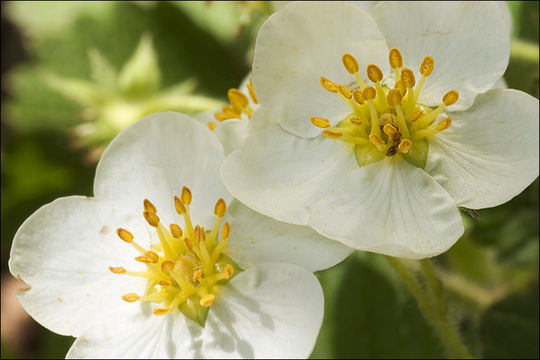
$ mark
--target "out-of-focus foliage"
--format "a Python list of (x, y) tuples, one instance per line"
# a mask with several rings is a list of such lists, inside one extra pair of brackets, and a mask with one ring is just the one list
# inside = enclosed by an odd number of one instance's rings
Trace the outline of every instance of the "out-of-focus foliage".
[[(72, 99), (80, 94), (64, 96), (47, 82), (48, 76), (64, 79), (77, 79), (105, 86), (112, 70), (119, 76), (143, 39), (151, 39), (160, 79), (157, 84), (155, 75), (142, 89), (143, 95), (134, 102), (147, 101), (145, 92), (154, 86), (153, 95), (182, 82), (186, 93), (225, 101), (227, 88), (237, 86), (249, 70), (252, 49), (257, 29), (271, 12), (271, 4), (258, 2), (213, 2), (11, 2), (3, 5), (3, 15), (20, 28), (28, 58), (11, 69), (7, 78), (2, 77), (3, 87), (10, 97), (2, 103), (1, 243), (2, 275), (6, 274), (9, 251), (15, 231), (27, 217), (42, 205), (58, 197), (78, 194), (91, 196), (95, 164), (85, 162), (88, 150), (72, 148), (73, 137), (67, 130), (80, 125), (88, 114), (81, 103)], [(462, 214), (466, 224), (466, 234), (451, 250), (433, 260), (450, 304), (450, 312), (456, 320), (468, 346), (477, 357), (538, 358), (538, 321), (539, 185), (537, 180), (524, 192), (503, 206)], [(443, 347), (420, 313), (416, 304), (382, 256), (363, 252), (356, 252), (344, 262), (318, 274), (325, 294), (325, 318), (312, 357), (409, 358), (444, 357)], [(538, 97), (538, 2), (510, 2), (513, 21), (514, 46), (505, 79), (510, 87), (519, 89)], [(2, 343), (2, 357), (64, 357), (73, 339), (54, 334), (33, 322), (24, 350)], [(92, 72), (92, 63), (110, 62), (110, 68), (104, 65), (100, 83)], [(127, 86), (129, 92), (142, 90)], [(418, 265), (410, 261), (412, 270)]]

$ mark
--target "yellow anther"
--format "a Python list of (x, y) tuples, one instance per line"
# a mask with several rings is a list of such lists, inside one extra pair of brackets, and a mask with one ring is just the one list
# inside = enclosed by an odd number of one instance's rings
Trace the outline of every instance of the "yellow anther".
[(348, 99), (350, 99), (352, 98), (352, 94), (350, 90), (346, 87), (342, 85), (338, 85), (338, 90), (341, 95)]
[(411, 119), (412, 123), (413, 122), (417, 120), (423, 113), (423, 111), (421, 110), (416, 111), (412, 116)]
[(159, 316), (161, 316), (169, 312), (169, 308), (165, 307), (161, 307), (163, 308), (157, 308), (153, 309), (153, 314)]
[(407, 88), (413, 88), (415, 85), (415, 77), (413, 71), (407, 68), (405, 68), (401, 70), (401, 83)]
[(381, 70), (377, 65), (373, 64), (369, 64), (367, 67), (367, 73), (368, 77), (372, 82), (376, 83), (382, 80), (383, 78), (383, 74)]
[(182, 203), (186, 205), (190, 205), (192, 200), (192, 194), (190, 190), (190, 189), (185, 186), (182, 189), (181, 195), (181, 199)]
[(185, 237), (184, 240), (184, 242), (187, 248), (191, 251), (193, 249), (193, 245), (192, 241), (189, 238)]
[(216, 129), (217, 128), (217, 124), (216, 124), (212, 122), (208, 122), (207, 124), (208, 128), (212, 131)]
[(336, 84), (330, 80), (324, 77), (321, 77), (320, 80), (321, 85), (328, 91), (333, 92), (331, 93), (336, 93), (338, 92), (338, 88)]
[(428, 56), (424, 56), (423, 60), (420, 66), (419, 71), (421, 74), (427, 77), (431, 74), (434, 68), (434, 60), (431, 56), (427, 55)]
[(124, 241), (128, 243), (130, 243), (133, 241), (134, 237), (132, 233), (122, 228), (118, 228), (117, 231), (118, 236)]
[(114, 273), (119, 274), (125, 273), (126, 271), (124, 267), (109, 267), (109, 270)]
[(354, 74), (358, 72), (359, 70), (359, 66), (357, 61), (355, 57), (349, 53), (345, 53), (342, 58), (342, 61), (346, 69), (350, 74)]
[(249, 105), (249, 99), (246, 97), (247, 96), (237, 89), (233, 88), (229, 89), (227, 94), (230, 102), (233, 108), (236, 112), (242, 112), (245, 107)]
[(364, 104), (365, 101), (364, 98), (362, 94), (362, 90), (360, 88), (356, 88), (352, 91), (352, 95), (355, 101), (359, 104)]
[(312, 124), (320, 128), (326, 128), (330, 126), (330, 123), (328, 119), (320, 117), (317, 117), (311, 116), (310, 119), (312, 123)]
[(402, 97), (407, 93), (407, 87), (403, 84), (404, 83), (400, 80), (395, 83), (394, 88), (398, 90)]
[(146, 210), (143, 213), (143, 215), (148, 223), (150, 225), (153, 227), (158, 227), (160, 220), (156, 213)]
[(258, 99), (255, 93), (252, 81), (252, 77), (249, 78), (249, 83), (247, 84), (247, 88), (249, 92), (250, 96), (255, 104), (258, 104)]
[(215, 213), (218, 217), (222, 217), (225, 215), (227, 208), (226, 202), (221, 198), (216, 202), (214, 211)]
[(452, 105), (456, 103), (459, 97), (459, 95), (458, 91), (454, 90), (451, 90), (444, 95), (442, 100), (445, 105), (448, 106)]
[(403, 64), (403, 59), (402, 55), (398, 49), (396, 48), (392, 48), (389, 53), (389, 60), (390, 66), (394, 69), (401, 68)]
[(165, 273), (167, 273), (171, 272), (174, 268), (175, 264), (173, 261), (169, 260), (164, 260), (161, 264), (161, 271)]
[(392, 107), (394, 107), (400, 105), (402, 100), (402, 96), (399, 91), (400, 90), (392, 89), (388, 91), (387, 98), (387, 103)]
[(225, 222), (221, 231), (222, 239), (225, 239), (229, 237), (230, 231), (230, 224), (227, 222)]
[(324, 136), (330, 139), (339, 139), (342, 135), (341, 133), (337, 133), (327, 130), (323, 130), (322, 132)]
[(214, 301), (215, 299), (215, 295), (211, 294), (204, 296), (200, 301), (200, 305), (204, 307), (210, 307)]
[(136, 261), (148, 264), (149, 263), (153, 263), (152, 259), (146, 256), (146, 255), (142, 255), (134, 258)]
[(234, 269), (232, 265), (231, 264), (227, 264), (224, 269), (224, 274), (226, 279), (227, 279), (231, 278), (234, 272)]
[(177, 213), (181, 215), (186, 213), (186, 209), (184, 205), (180, 199), (176, 196), (174, 196), (174, 200), (175, 208), (177, 212)]
[(206, 233), (204, 228), (202, 227), (200, 227), (199, 232), (199, 240), (201, 241), (205, 241), (206, 239)]
[(157, 283), (160, 285), (166, 287), (166, 286), (170, 286), (171, 284), (172, 283), (166, 280), (161, 280)]
[(150, 212), (157, 213), (157, 209), (156, 208), (148, 199), (144, 199), (143, 203), (144, 209)]
[(123, 294), (122, 298), (124, 301), (129, 302), (134, 302), (138, 300), (139, 298), (139, 296), (135, 293), (128, 293), (124, 295)]
[(159, 259), (159, 258), (158, 254), (153, 251), (147, 251), (145, 254), (145, 256), (151, 260), (151, 263), (157, 263)]
[(378, 148), (379, 148), (382, 146), (384, 146), (384, 143), (378, 135), (374, 134), (370, 134), (369, 137), (370, 142)]
[(412, 146), (412, 142), (408, 139), (402, 139), (398, 147), (399, 151), (403, 153), (407, 153), (410, 149)]
[(203, 271), (199, 269), (200, 270), (196, 270), (193, 274), (193, 282), (194, 282), (198, 281), (201, 277), (203, 273)]
[(350, 122), (355, 125), (358, 125), (359, 126), (363, 124), (361, 120), (357, 118), (353, 118), (355, 117), (351, 118), (350, 117)]
[(362, 94), (363, 98), (367, 100), (371, 100), (375, 98), (376, 96), (376, 91), (374, 87), (368, 86), (362, 91)]
[(451, 124), (451, 118), (447, 117), (439, 122), (436, 126), (436, 128), (438, 131), (442, 131), (448, 128)]
[(176, 224), (170, 224), (169, 229), (170, 227), (170, 231), (173, 237), (177, 239), (181, 238), (183, 236), (183, 232), (180, 226)]
[(395, 133), (396, 135), (397, 130), (392, 124), (388, 123), (385, 126), (384, 124), (383, 130), (384, 134), (388, 136), (393, 136)]

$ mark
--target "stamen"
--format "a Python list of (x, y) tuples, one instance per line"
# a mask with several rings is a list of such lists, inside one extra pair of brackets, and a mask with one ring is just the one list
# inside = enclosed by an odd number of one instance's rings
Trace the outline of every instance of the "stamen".
[(135, 293), (128, 293), (124, 295), (123, 294), (122, 298), (124, 301), (129, 302), (134, 302), (138, 300), (139, 300), (139, 296)]
[(159, 224), (160, 220), (156, 213), (146, 210), (143, 213), (143, 215), (148, 223), (150, 225), (157, 228)]
[(259, 104), (258, 99), (255, 93), (252, 81), (252, 77), (249, 78), (249, 82), (247, 85), (248, 91), (250, 95), (250, 96), (255, 104)]
[(216, 216), (217, 216), (221, 218), (225, 215), (227, 208), (226, 202), (221, 198), (216, 202), (214, 211)]
[(197, 282), (201, 277), (203, 273), (202, 270), (198, 269), (200, 270), (196, 270), (193, 275), (193, 282)]
[(117, 231), (118, 236), (124, 241), (128, 243), (130, 243), (133, 241), (134, 237), (132, 233), (122, 228), (118, 228)]
[(165, 280), (161, 280), (157, 283), (160, 285), (166, 287), (171, 285), (171, 283), (169, 281)]
[(320, 117), (317, 117), (311, 116), (310, 119), (313, 125), (314, 125), (320, 128), (326, 128), (330, 126), (330, 122), (328, 119)]
[(151, 263), (157, 263), (159, 259), (159, 258), (158, 254), (152, 251), (147, 251), (145, 254), (145, 256), (151, 260)]
[(398, 126), (399, 130), (403, 135), (404, 138), (410, 139), (410, 135), (405, 119), (404, 115), (401, 108), (401, 103), (402, 97), (398, 90), (392, 89), (388, 92), (387, 99), (388, 103), (391, 107), (395, 107), (398, 116)]
[(161, 307), (163, 308), (156, 308), (153, 310), (153, 314), (159, 316), (161, 316), (169, 312), (169, 308), (165, 307)]
[(330, 139), (339, 139), (342, 135), (343, 134), (339, 133), (332, 132), (328, 130), (323, 130), (322, 132), (324, 136)]
[(364, 104), (365, 101), (362, 94), (362, 90), (359, 88), (355, 88), (352, 92), (353, 99), (359, 104), (361, 105)]
[(186, 246), (186, 248), (190, 251), (194, 250), (193, 249), (193, 244), (191, 240), (189, 238), (185, 237), (184, 238), (184, 242)]
[(325, 89), (330, 92), (335, 93), (339, 92), (338, 91), (337, 84), (336, 84), (330, 80), (324, 77), (320, 77), (320, 82), (324, 89)]
[(173, 237), (177, 239), (180, 239), (183, 235), (182, 229), (181, 229), (179, 225), (175, 224), (170, 224), (170, 231)]
[(458, 91), (454, 90), (452, 90), (448, 92), (443, 96), (442, 100), (445, 105), (448, 106), (452, 105), (456, 103), (459, 97), (459, 95)]
[(355, 125), (359, 126), (363, 125), (363, 123), (360, 119), (352, 117), (351, 119), (350, 117), (350, 122)]
[(192, 195), (190, 189), (185, 186), (183, 186), (181, 194), (181, 199), (183, 204), (188, 205), (190, 205), (192, 200)]
[(212, 131), (216, 129), (217, 128), (217, 124), (216, 124), (212, 122), (207, 122), (207, 124), (208, 128)]
[(240, 91), (238, 89), (232, 88), (230, 89), (229, 89), (227, 94), (230, 102), (234, 110), (240, 113), (249, 105), (249, 101), (247, 97)]
[(174, 268), (175, 264), (173, 261), (169, 260), (164, 260), (161, 265), (161, 271), (166, 274), (170, 273)]
[(400, 143), (398, 147), (399, 151), (403, 153), (408, 153), (408, 152), (412, 146), (412, 142), (408, 139), (403, 139)]
[(423, 111), (421, 110), (416, 111), (412, 116), (411, 119), (412, 123), (413, 122), (417, 120), (423, 113)]
[(341, 95), (347, 99), (351, 99), (352, 98), (352, 94), (350, 90), (346, 87), (342, 85), (338, 85), (338, 90)]
[(448, 117), (439, 122), (436, 126), (436, 128), (438, 131), (442, 131), (448, 128), (451, 124), (451, 119), (452, 118)]
[(215, 295), (211, 294), (204, 296), (200, 301), (200, 305), (204, 307), (209, 307), (211, 306), (215, 299)]
[(176, 210), (178, 214), (182, 215), (186, 213), (186, 209), (184, 205), (180, 199), (176, 196), (174, 196), (174, 202)]
[(358, 72), (359, 71), (359, 67), (358, 63), (356, 59), (353, 55), (346, 53), (342, 56), (342, 61), (346, 69), (350, 74), (354, 74)]
[(146, 263), (146, 264), (153, 263), (152, 259), (144, 255), (136, 257), (134, 259), (139, 262)]
[(389, 60), (390, 66), (394, 69), (398, 69), (402, 67), (403, 65), (403, 58), (401, 53), (400, 52), (397, 48), (392, 48), (389, 52)]
[(144, 199), (143, 203), (144, 209), (150, 212), (157, 213), (157, 209), (156, 208), (148, 199)]
[(368, 77), (371, 81), (375, 83), (380, 82), (383, 78), (383, 74), (381, 70), (378, 66), (373, 64), (369, 64), (367, 67), (367, 73)]
[(384, 125), (383, 130), (384, 134), (388, 136), (392, 136), (396, 134), (397, 130), (393, 125), (388, 123), (389, 124)]
[(431, 56), (427, 55), (428, 56), (424, 56), (423, 60), (420, 66), (419, 71), (422, 75), (422, 76), (414, 91), (414, 102), (417, 103), (420, 92), (425, 82), (427, 76), (429, 76), (432, 72), (434, 68), (434, 60)]
[(233, 276), (234, 270), (234, 269), (232, 265), (231, 264), (227, 264), (224, 269), (225, 278), (228, 279)]
[(385, 144), (378, 135), (372, 133), (372, 134), (369, 135), (369, 140), (372, 144), (376, 146), (376, 148), (380, 151), (384, 151), (385, 147)]
[(109, 270), (114, 273), (119, 274), (125, 273), (126, 271), (127, 270), (123, 267), (109, 267)]
[(402, 97), (406, 95), (407, 91), (407, 89), (406, 87), (401, 80), (395, 83), (394, 88), (398, 90)]

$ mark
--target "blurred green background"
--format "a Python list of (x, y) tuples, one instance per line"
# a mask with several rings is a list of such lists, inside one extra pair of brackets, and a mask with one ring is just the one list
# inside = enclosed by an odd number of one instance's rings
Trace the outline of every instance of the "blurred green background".
[[(226, 101), (227, 89), (238, 86), (249, 71), (256, 31), (273, 10), (272, 4), (257, 2), (208, 2), (2, 2), (2, 47), (1, 190), (2, 358), (63, 358), (74, 339), (57, 335), (40, 326), (25, 314), (14, 297), (14, 290), (21, 286), (10, 276), (7, 266), (12, 239), (21, 223), (40, 206), (59, 197), (78, 194), (91, 196), (96, 162), (104, 146), (121, 128), (150, 112), (172, 110), (192, 113), (211, 109)], [(476, 356), (490, 358), (539, 358), (538, 270), (539, 262), (539, 187), (538, 179), (522, 193), (502, 206), (463, 215), (467, 232), (450, 251), (433, 259), (449, 300), (450, 309), (468, 345)], [(377, 254), (355, 252), (344, 263), (318, 273), (326, 298), (324, 322), (312, 358), (444, 357), (443, 347), (420, 313), (415, 303), (385, 260)], [(504, 77), (509, 87), (522, 90), (539, 98), (538, 44), (539, 40), (538, 2), (517, 2), (509, 3), (513, 21), (513, 39), (510, 63)]]

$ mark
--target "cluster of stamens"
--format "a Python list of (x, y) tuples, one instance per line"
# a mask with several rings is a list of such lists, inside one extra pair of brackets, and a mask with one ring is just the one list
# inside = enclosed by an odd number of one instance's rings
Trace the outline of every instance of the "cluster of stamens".
[[(356, 78), (356, 82), (352, 87), (338, 84), (324, 77), (319, 78), (324, 89), (339, 96), (352, 109), (351, 113), (336, 126), (332, 126), (327, 118), (311, 116), (312, 125), (325, 129), (321, 132), (328, 138), (338, 140), (356, 145), (356, 154), (360, 167), (371, 162), (381, 160), (385, 155), (390, 157), (399, 153), (408, 154), (416, 143), (429, 140), (437, 133), (450, 127), (451, 120), (448, 116), (433, 126), (436, 118), (446, 107), (455, 104), (460, 94), (455, 90), (451, 90), (443, 96), (441, 105), (433, 109), (417, 102), (426, 79), (434, 70), (434, 59), (430, 56), (425, 56), (419, 70), (421, 77), (417, 84), (413, 71), (403, 67), (403, 58), (398, 49), (394, 48), (389, 51), (389, 63), (395, 74), (394, 88), (389, 88), (382, 84), (383, 73), (377, 65), (371, 64), (367, 66), (367, 76), (375, 85), (367, 85), (361, 77), (357, 60), (350, 53), (343, 54), (342, 61), (346, 70)], [(369, 154), (367, 163), (364, 154)], [(379, 153), (374, 156), (372, 149)], [(428, 153), (425, 146), (423, 152)]]
[[(254, 104), (259, 104), (253, 86), (252, 79), (250, 76), (247, 86), (249, 98), (241, 91), (235, 88), (229, 89), (227, 94), (230, 104), (224, 105), (221, 111), (214, 114), (214, 117), (221, 122), (230, 119), (241, 119), (242, 114), (246, 114), (250, 120), (254, 110), (249, 104), (249, 99), (250, 97)], [(209, 122), (207, 124), (210, 129), (213, 130), (217, 127), (217, 123)]]
[(133, 260), (146, 264), (146, 271), (128, 271), (123, 267), (108, 267), (113, 273), (140, 277), (148, 279), (144, 294), (128, 293), (122, 296), (123, 301), (131, 302), (140, 301), (161, 304), (152, 310), (155, 315), (162, 315), (177, 310), (204, 326), (208, 309), (214, 301), (219, 285), (229, 280), (234, 275), (235, 269), (240, 270), (232, 260), (223, 254), (230, 232), (230, 225), (226, 221), (221, 229), (221, 240), (218, 240), (218, 233), (227, 207), (224, 199), (219, 199), (215, 205), (216, 222), (211, 231), (207, 232), (199, 225), (193, 226), (190, 216), (191, 191), (187, 187), (183, 187), (181, 197), (173, 197), (176, 212), (184, 217), (184, 231), (178, 224), (170, 224), (168, 229), (160, 222), (155, 206), (145, 198), (143, 215), (149, 225), (155, 229), (159, 242), (151, 245), (148, 251), (135, 242), (133, 234), (122, 228), (117, 229), (118, 237), (131, 245), (142, 254)]

